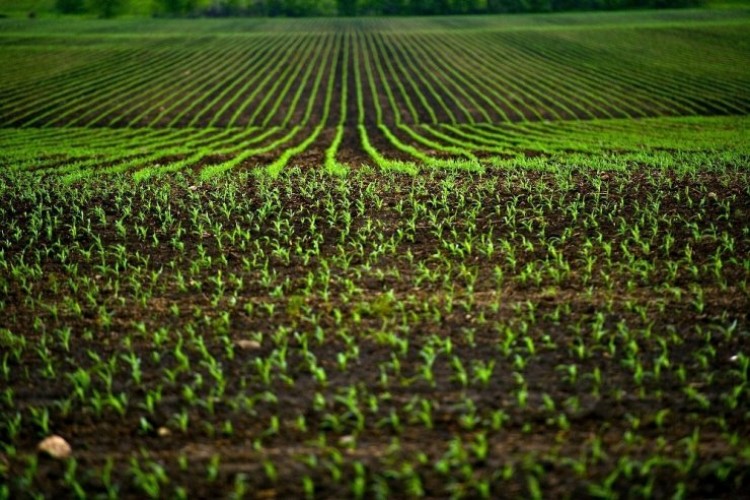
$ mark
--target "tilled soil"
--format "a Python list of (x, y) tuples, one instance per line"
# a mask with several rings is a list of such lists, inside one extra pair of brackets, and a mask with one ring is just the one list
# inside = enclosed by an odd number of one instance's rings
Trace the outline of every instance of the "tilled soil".
[[(344, 180), (297, 168), (275, 180), (244, 174), (205, 183), (190, 175), (165, 176), (140, 186), (128, 178), (92, 179), (71, 185), (21, 174), (3, 174), (0, 184), (2, 248), (0, 342), (3, 367), (0, 406), (0, 493), (9, 497), (90, 495), (227, 497), (245, 492), (248, 497), (534, 497), (669, 496), (737, 498), (746, 494), (750, 469), (750, 393), (747, 386), (749, 342), (750, 183), (746, 172), (727, 166), (701, 172), (580, 170), (543, 172), (508, 169), (479, 174), (432, 172), (416, 177), (360, 169)], [(36, 444), (50, 433), (64, 437), (72, 446), (73, 458), (59, 461), (37, 455)]]

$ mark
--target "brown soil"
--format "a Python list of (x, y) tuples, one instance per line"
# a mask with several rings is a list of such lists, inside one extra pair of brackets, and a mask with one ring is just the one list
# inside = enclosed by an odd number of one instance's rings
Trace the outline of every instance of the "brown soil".
[[(58, 497), (74, 497), (68, 463), (43, 458), (27, 482), (28, 461), (43, 433), (33, 423), (32, 408), (49, 410), (51, 430), (72, 444), (78, 484), (91, 494), (106, 493), (106, 461), (112, 460), (111, 481), (125, 498), (142, 498), (147, 490), (133, 470), (164, 471), (157, 496), (174, 497), (182, 487), (193, 497), (228, 497), (242, 481), (253, 498), (304, 497), (303, 478), (310, 477), (317, 497), (350, 497), (362, 473), (368, 498), (387, 486), (390, 496), (443, 498), (461, 490), (468, 497), (481, 497), (477, 485), (486, 480), (491, 497), (530, 497), (539, 487), (548, 497), (588, 497), (604, 484), (626, 496), (671, 496), (681, 483), (689, 497), (736, 498), (744, 496), (750, 482), (750, 463), (742, 451), (749, 443), (750, 398), (741, 395), (735, 408), (724, 399), (737, 383), (735, 355), (749, 350), (750, 296), (739, 285), (749, 279), (741, 260), (750, 254), (748, 177), (742, 173), (685, 177), (647, 172), (574, 172), (564, 188), (553, 174), (503, 171), (477, 176), (436, 173), (420, 178), (363, 174), (341, 181), (308, 172), (305, 179), (281, 179), (265, 187), (251, 176), (233, 188), (180, 177), (161, 179), (147, 189), (124, 185), (77, 191), (48, 183), (43, 206), (21, 185), (1, 198), (2, 227), (25, 228), (19, 239), (4, 231), (4, 254), (21, 260), (29, 249), (41, 250), (38, 276), (30, 275), (25, 290), (17, 276), (3, 274), (1, 325), (29, 342), (20, 359), (5, 354), (9, 370), (2, 379), (15, 404), (0, 400), (0, 412), (6, 422), (18, 412), (23, 416), (20, 433), (11, 440), (7, 425), (0, 426), (0, 442), (12, 443), (16, 456), (0, 450), (0, 476), (13, 498), (31, 492)], [(519, 199), (518, 267), (510, 269), (503, 253), (434, 259), (446, 250), (423, 213), (409, 231), (410, 194), (445, 219), (455, 215), (456, 242), (472, 234), (506, 235), (509, 200)], [(353, 255), (349, 270), (333, 264), (330, 296), (302, 292), (308, 271), (318, 276), (339, 253), (338, 240), (352, 250), (369, 220), (386, 241), (406, 230), (396, 250), (375, 258), (373, 269), (364, 265), (378, 248), (375, 236), (364, 239), (365, 253)], [(81, 209), (107, 249), (123, 244), (131, 264), (113, 274), (114, 252), (107, 255), (109, 271), (72, 250), (69, 262), (77, 265), (77, 279), (53, 256), (57, 245), (85, 249), (95, 244), (90, 236), (73, 237), (67, 229)], [(97, 371), (93, 354), (117, 361), (111, 392), (128, 396), (124, 415), (108, 407), (98, 414), (89, 402), (92, 392), (107, 389), (96, 375), (84, 401), (73, 397), (70, 375), (78, 368)], [(288, 263), (271, 254), (280, 236), (270, 216), (254, 227), (245, 218), (260, 211), (268, 200), (276, 200), (271, 212), (290, 222), (290, 248), (309, 248), (309, 217), (315, 214), (323, 241), (321, 254), (306, 264), (293, 252)], [(281, 297), (262, 284), (259, 265), (243, 264), (255, 254), (224, 238), (221, 247), (202, 219), (192, 219), (194, 208), (229, 230), (246, 227), (268, 256), (275, 283), (291, 282)], [(735, 238), (735, 250), (725, 255), (725, 291), (707, 268), (694, 278), (685, 267), (670, 281), (665, 264), (690, 243), (697, 268), (708, 266), (720, 243), (707, 237), (694, 238), (689, 225)], [(634, 225), (652, 198), (659, 198), (658, 214), (675, 223), (669, 230), (677, 244), (663, 255), (664, 232), (656, 234), (652, 253), (640, 253), (620, 230), (620, 217)], [(517, 278), (524, 266), (550, 260), (543, 243), (571, 231), (560, 249), (571, 264), (571, 277), (562, 284), (523, 282)], [(619, 325), (636, 332), (637, 359), (650, 374), (666, 341), (670, 365), (638, 384), (625, 360), (630, 348)], [(137, 238), (131, 221), (125, 238), (113, 224), (121, 216), (123, 204), (131, 204), (162, 243), (155, 247)], [(579, 256), (588, 239), (612, 242), (611, 265), (597, 245), (595, 268), (616, 281), (610, 285), (597, 271), (586, 285)], [(471, 379), (473, 362), (496, 362), (494, 374), (487, 383), (459, 383), (450, 357), (462, 359)], [(57, 242), (30, 238), (31, 214), (38, 210), (58, 216)], [(439, 353), (433, 369), (434, 384), (421, 377), (425, 349), (436, 339), (452, 339), (452, 354)], [(256, 363), (273, 357), (286, 350), (286, 382), (276, 365), (269, 385), (262, 384)], [(621, 271), (629, 259), (624, 249), (657, 266), (647, 280)], [(201, 338), (206, 352), (219, 363), (226, 386), (221, 397), (211, 395), (218, 385), (194, 337)], [(169, 246), (176, 225), (161, 228), (161, 211), (167, 209), (184, 230), (184, 251)], [(164, 272), (146, 303), (137, 300), (131, 278), (144, 283), (160, 269)], [(339, 223), (329, 225), (324, 200), (331, 198), (338, 212), (353, 215), (349, 237)], [(587, 215), (602, 206), (613, 214), (594, 231), (587, 226)], [(417, 281), (419, 263), (439, 271), (449, 282)], [(307, 367), (304, 340), (328, 378), (321, 383)], [(176, 345), (180, 344), (192, 367), (169, 380), (164, 374), (179, 367)], [(558, 207), (578, 198), (587, 202), (576, 221)], [(213, 279), (220, 268), (229, 293), (215, 303)], [(214, 263), (190, 275), (199, 245)], [(45, 365), (36, 347), (48, 350), (58, 375), (44, 378)], [(347, 338), (354, 339), (359, 354), (342, 370), (339, 357), (350, 349)], [(134, 383), (125, 353), (139, 357), (142, 380)], [(520, 335), (503, 355), (500, 325)], [(73, 349), (65, 350), (54, 332), (71, 327)], [(523, 374), (529, 400), (518, 404), (516, 373)], [(147, 393), (158, 390), (162, 396), (152, 413), (143, 406)], [(389, 331), (406, 340), (405, 351), (382, 340)], [(459, 266), (478, 271), (470, 294)], [(420, 404), (431, 404), (431, 425), (417, 419)], [(233, 195), (241, 200), (236, 211), (224, 216), (222, 206)], [(692, 301), (695, 286), (702, 290), (705, 307), (697, 311)], [(78, 317), (63, 298), (70, 295), (84, 305)], [(177, 286), (177, 269), (193, 284), (183, 291)], [(85, 288), (97, 285), (94, 305), (86, 303)], [(231, 274), (243, 278), (245, 285), (232, 294)], [(606, 340), (593, 342), (594, 324), (601, 324)], [(102, 324), (100, 306), (113, 312), (111, 325)], [(708, 406), (685, 393), (688, 386), (705, 396)], [(364, 421), (345, 404), (350, 391)], [(203, 404), (189, 404), (185, 391), (189, 386)], [(692, 208), (676, 197), (688, 192), (697, 204)], [(315, 315), (323, 336), (319, 343), (309, 315)], [(75, 294), (65, 284), (69, 277), (84, 287)], [(498, 266), (507, 274), (501, 287), (493, 277)], [(487, 455), (476, 452), (482, 435), (487, 439)], [(185, 432), (177, 424), (180, 413), (190, 418)], [(561, 368), (576, 365), (577, 383)], [(530, 338), (536, 347), (533, 356), (520, 338)], [(501, 427), (491, 423), (498, 409), (504, 415)], [(258, 346), (237, 347), (257, 334)], [(539, 203), (545, 194), (556, 200), (549, 208)], [(167, 330), (162, 345), (154, 339), (161, 327)], [(583, 356), (576, 354), (579, 341), (590, 347)], [(374, 190), (383, 204), (377, 207), (368, 195)], [(145, 266), (134, 259), (136, 252), (149, 258)], [(716, 329), (734, 324), (734, 336)], [(54, 282), (64, 287), (61, 294), (50, 290)], [(591, 375), (598, 370), (602, 378), (598, 387)], [(525, 250), (521, 237), (534, 243)], [(56, 314), (42, 305), (58, 305)], [(316, 393), (327, 401), (319, 408)], [(731, 199), (729, 214), (721, 204)]]

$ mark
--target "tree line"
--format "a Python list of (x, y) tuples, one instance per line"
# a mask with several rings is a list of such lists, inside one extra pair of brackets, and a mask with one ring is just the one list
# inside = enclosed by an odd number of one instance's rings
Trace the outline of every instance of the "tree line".
[[(152, 0), (152, 13), (156, 16), (277, 16), (296, 17), (321, 16), (413, 15), (441, 15), (499, 13), (549, 12), (581, 10), (610, 10), (634, 8), (676, 8), (702, 5), (703, 0)], [(143, 0), (56, 0), (56, 11), (65, 14), (93, 13), (103, 17), (113, 17), (123, 12), (130, 2)]]

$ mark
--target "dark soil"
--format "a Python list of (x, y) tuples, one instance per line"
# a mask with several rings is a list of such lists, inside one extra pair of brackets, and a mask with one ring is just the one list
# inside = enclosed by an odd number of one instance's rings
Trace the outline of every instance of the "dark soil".
[[(317, 497), (392, 496), (532, 497), (538, 490), (552, 498), (622, 495), (668, 497), (680, 491), (693, 498), (740, 498), (750, 485), (750, 395), (742, 380), (742, 353), (750, 353), (748, 277), (750, 190), (747, 173), (731, 171), (685, 175), (649, 171), (544, 173), (506, 170), (478, 176), (434, 172), (418, 178), (362, 171), (343, 181), (313, 171), (295, 171), (275, 181), (248, 175), (205, 185), (193, 177), (167, 177), (137, 188), (126, 179), (89, 181), (72, 187), (30, 177), (0, 177), (0, 227), (5, 268), (0, 273), (2, 372), (0, 478), (10, 496), (74, 497), (79, 487), (93, 496), (115, 488), (121, 497), (163, 496), (226, 497), (243, 488), (255, 498), (297, 498), (311, 485)], [(75, 463), (42, 458), (33, 466), (37, 441), (54, 432), (71, 442)], [(559, 269), (550, 241), (571, 269), (561, 282), (549, 274), (524, 278), (524, 269)], [(125, 395), (123, 407), (95, 405), (96, 394)], [(80, 368), (92, 378), (78, 398), (73, 378)], [(493, 374), (484, 384), (474, 370), (495, 362)], [(489, 256), (480, 252), (482, 237), (494, 239), (497, 249)], [(472, 240), (474, 250), (462, 256), (449, 248)], [(513, 266), (501, 240), (511, 241), (517, 262)], [(423, 367), (430, 352), (436, 355), (429, 380)], [(648, 251), (635, 241), (634, 229), (651, 242)], [(38, 415), (47, 410), (50, 428), (44, 430)], [(456, 363), (461, 362), (469, 379), (462, 383)], [(128, 358), (140, 360), (137, 379)], [(592, 271), (586, 271), (586, 255), (594, 257)], [(72, 332), (68, 349), (63, 341), (66, 328)], [(259, 367), (271, 362), (267, 380)], [(310, 366), (325, 370), (323, 381)], [(724, 266), (715, 271), (717, 251)], [(290, 249), (288, 261), (276, 249)], [(15, 432), (9, 422), (22, 416)], [(149, 407), (147, 395), (160, 395)], [(116, 225), (124, 217), (125, 235)], [(106, 251), (100, 259), (97, 239)]]

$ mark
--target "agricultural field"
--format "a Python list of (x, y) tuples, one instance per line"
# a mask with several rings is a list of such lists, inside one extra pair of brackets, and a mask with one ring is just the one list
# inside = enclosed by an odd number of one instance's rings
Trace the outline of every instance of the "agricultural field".
[[(0, 498), (617, 498), (743, 498), (750, 485), (750, 11), (733, 9), (642, 12), (425, 18), (181, 20), (0, 19), (0, 440)], [(39, 442), (56, 434), (72, 447), (56, 459), (38, 450)]]

